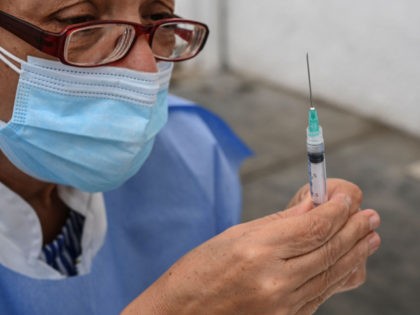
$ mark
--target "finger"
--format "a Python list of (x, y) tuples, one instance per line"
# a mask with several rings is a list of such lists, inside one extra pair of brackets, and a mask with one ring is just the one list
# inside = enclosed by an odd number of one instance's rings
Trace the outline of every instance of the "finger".
[(348, 252), (363, 238), (373, 230), (380, 226), (380, 216), (373, 210), (364, 210), (366, 211), (359, 212), (352, 216), (342, 229), (324, 245), (318, 249), (308, 254), (288, 260), (288, 262), (296, 274), (296, 280), (302, 283), (308, 280), (333, 266), (338, 260)]
[[(363, 196), (362, 192), (358, 186), (348, 181), (340, 179), (335, 178), (331, 179), (327, 179), (327, 185), (328, 201), (334, 194), (343, 193), (349, 195), (352, 199), (357, 200), (360, 205)], [(308, 184), (307, 184), (300, 189), (291, 200), (289, 203), (288, 207), (291, 207), (298, 203), (300, 203), (306, 196), (310, 194), (310, 188)]]
[(313, 209), (314, 207), (309, 194), (307, 197), (303, 199), (300, 203), (292, 207), (285, 210), (279, 211), (261, 218), (251, 221), (247, 222), (249, 227), (253, 227), (260, 226), (272, 221), (276, 221), (301, 215)]
[(358, 207), (360, 204), (363, 198), (363, 194), (359, 187), (356, 185), (348, 181), (340, 179), (334, 178), (332, 179), (328, 179), (327, 183), (327, 187), (328, 193), (329, 198), (336, 194), (344, 193), (348, 195)]
[(308, 191), (300, 200), (299, 203), (297, 203), (293, 206), (281, 212), (282, 218), (289, 218), (301, 215), (305, 213), (314, 209), (314, 206), (310, 195)]
[(308, 197), (310, 198), (310, 188), (309, 184), (306, 184), (298, 190), (298, 191), (295, 195), (290, 201), (287, 207), (288, 208), (290, 208), (299, 203), (303, 200)]
[(326, 243), (344, 226), (351, 214), (350, 210), (351, 206), (351, 202), (347, 196), (343, 194), (337, 194), (328, 202), (302, 215), (287, 218), (287, 219), (275, 221), (270, 225), (266, 225), (266, 233), (277, 236), (272, 240), (280, 244), (278, 252), (279, 258), (288, 259), (308, 253), (320, 247)]
[[(310, 193), (308, 183), (298, 191), (289, 203), (288, 209), (281, 211), (275, 213), (265, 217), (252, 221), (252, 224), (258, 225), (266, 223), (268, 221), (288, 218), (301, 215), (315, 208), (314, 207)], [(335, 195), (343, 194), (348, 195), (352, 206), (352, 212), (359, 209), (362, 196), (361, 190), (355, 185), (347, 181), (339, 179), (328, 179), (328, 191), (329, 199), (333, 199)]]
[(351, 278), (352, 274), (351, 272), (351, 274), (346, 276), (343, 280), (339, 282), (330, 288), (322, 294), (304, 305), (304, 306), (295, 313), (297, 315), (310, 315), (314, 314), (319, 307), (321, 305), (329, 298), (337, 292), (343, 284), (347, 282), (349, 278)]
[(360, 266), (366, 263), (367, 257), (377, 250), (380, 244), (380, 240), (379, 235), (375, 232), (373, 232), (358, 242), (356, 246), (347, 254), (340, 259), (336, 264), (327, 270), (309, 280), (295, 291), (295, 293), (292, 299), (295, 301), (303, 303), (307, 303), (321, 296), (332, 287), (336, 287), (339, 282), (341, 288), (348, 280), (347, 276), (351, 274), (355, 270), (355, 266)]
[(309, 194), (297, 204), (292, 207), (287, 209), (270, 215), (265, 218), (268, 220), (273, 220), (284, 219), (293, 217), (301, 215), (310, 211), (314, 208), (310, 195)]
[(360, 266), (355, 269), (352, 273), (349, 279), (347, 279), (346, 283), (335, 292), (338, 293), (349, 291), (354, 289), (358, 287), (362, 284), (363, 284), (366, 278), (366, 264), (362, 265), (364, 266)]

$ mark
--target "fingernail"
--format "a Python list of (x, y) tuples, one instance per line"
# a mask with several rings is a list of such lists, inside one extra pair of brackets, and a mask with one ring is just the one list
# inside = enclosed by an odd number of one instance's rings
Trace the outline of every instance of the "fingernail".
[(374, 214), (369, 217), (370, 228), (373, 230), (379, 227), (380, 223), (380, 219), (378, 215), (376, 214)]
[(376, 233), (370, 237), (368, 241), (369, 247), (369, 255), (373, 254), (379, 247), (380, 243), (380, 239), (378, 235)]

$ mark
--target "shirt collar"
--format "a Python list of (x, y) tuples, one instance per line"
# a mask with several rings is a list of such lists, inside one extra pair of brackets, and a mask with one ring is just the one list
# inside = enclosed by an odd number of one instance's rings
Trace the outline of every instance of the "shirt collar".
[[(65, 277), (59, 273), (40, 259), (39, 260), (42, 246), (42, 234), (40, 222), (35, 212), (29, 204), (17, 194), (1, 183), (0, 184), (0, 263), (10, 269), (33, 278), (50, 279), (60, 279)], [(84, 274), (89, 272), (94, 257), (101, 247), (104, 241), (107, 226), (104, 201), (102, 193), (85, 193), (70, 187), (62, 186), (58, 186), (58, 193), (60, 197), (69, 207), (85, 216), (85, 224), (82, 239), (82, 254), (80, 263), (77, 266), (80, 274)]]

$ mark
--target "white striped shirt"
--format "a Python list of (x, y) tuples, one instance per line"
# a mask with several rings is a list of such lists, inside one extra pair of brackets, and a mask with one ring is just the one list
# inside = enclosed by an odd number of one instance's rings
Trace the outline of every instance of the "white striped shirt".
[(65, 276), (74, 276), (78, 274), (77, 267), (76, 268), (78, 259), (82, 253), (81, 242), (85, 217), (71, 209), (69, 215), (69, 216), (59, 235), (50, 243), (43, 246), (41, 253), (41, 259)]

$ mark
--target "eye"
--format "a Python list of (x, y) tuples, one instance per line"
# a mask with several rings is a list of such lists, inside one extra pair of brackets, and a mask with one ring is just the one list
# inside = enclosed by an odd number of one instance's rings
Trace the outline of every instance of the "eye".
[(141, 18), (141, 24), (153, 24), (160, 20), (165, 19), (169, 19), (174, 17), (174, 0), (144, 0), (142, 5), (139, 8), (139, 14)]
[(166, 12), (161, 12), (163, 13), (158, 13), (150, 15), (149, 18), (149, 19), (153, 21), (157, 21), (159, 20), (173, 18), (175, 17), (174, 14)]
[(160, 20), (165, 19), (173, 18), (175, 17), (173, 13), (169, 12), (157, 12), (159, 13), (155, 13), (147, 15), (143, 15), (141, 19), (143, 24), (152, 24)]
[(97, 18), (91, 15), (75, 15), (77, 16), (63, 17), (57, 18), (57, 21), (61, 23), (62, 24), (69, 25), (83, 23), (95, 20)]

